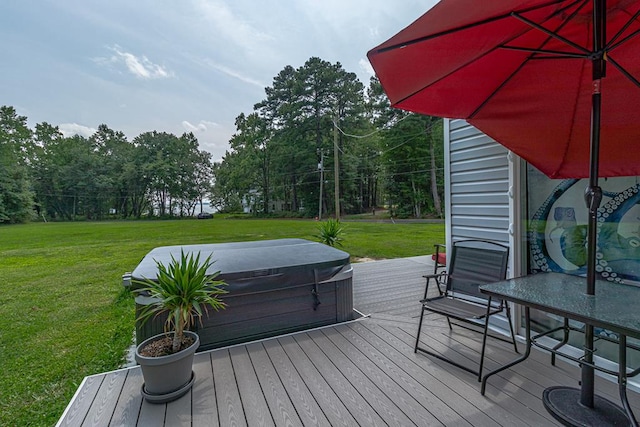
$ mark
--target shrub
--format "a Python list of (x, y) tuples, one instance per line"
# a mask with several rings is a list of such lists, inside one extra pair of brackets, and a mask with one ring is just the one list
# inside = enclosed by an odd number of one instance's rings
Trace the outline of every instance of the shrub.
[(342, 237), (344, 233), (344, 229), (340, 224), (339, 220), (334, 219), (330, 219), (320, 224), (319, 229), (319, 234), (315, 236), (320, 240), (320, 242), (333, 247), (337, 245), (342, 247)]

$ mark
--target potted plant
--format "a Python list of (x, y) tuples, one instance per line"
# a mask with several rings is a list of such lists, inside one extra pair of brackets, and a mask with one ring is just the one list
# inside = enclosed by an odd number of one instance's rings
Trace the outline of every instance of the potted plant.
[(222, 287), (227, 283), (216, 279), (220, 272), (206, 274), (213, 263), (210, 255), (201, 263), (199, 254), (186, 254), (182, 250), (179, 261), (171, 255), (171, 262), (166, 266), (157, 260), (157, 279), (134, 280), (135, 284), (141, 286), (136, 292), (146, 293), (153, 301), (140, 313), (139, 320), (144, 321), (153, 316), (166, 315), (165, 333), (151, 337), (136, 347), (135, 359), (141, 367), (144, 380), (142, 391), (143, 397), (148, 401), (154, 403), (162, 403), (177, 399), (186, 393), (194, 383), (195, 377), (192, 370), (194, 354), (199, 345), (199, 338), (196, 333), (189, 331), (196, 319), (201, 321), (202, 316), (211, 308), (217, 311), (226, 306), (219, 296), (227, 292)]

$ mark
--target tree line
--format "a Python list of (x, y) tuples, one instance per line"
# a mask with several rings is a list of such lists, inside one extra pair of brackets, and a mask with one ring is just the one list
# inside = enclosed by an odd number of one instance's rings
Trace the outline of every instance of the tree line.
[(390, 207), (396, 216), (405, 217), (442, 216), (441, 197), (443, 185), (443, 135), (441, 119), (413, 114), (391, 108), (379, 82), (373, 77), (366, 89), (353, 73), (345, 71), (339, 63), (332, 63), (313, 57), (297, 69), (287, 65), (273, 80), (273, 84), (265, 89), (266, 98), (255, 104), (252, 113), (239, 115), (236, 119), (236, 132), (230, 140), (230, 147), (220, 164), (215, 165), (216, 184), (212, 196), (219, 204), (249, 205), (253, 212), (267, 214), (277, 211), (303, 212), (306, 216), (321, 215), (351, 214), (369, 212), (381, 205)]
[(252, 112), (239, 114), (235, 122), (236, 128), (222, 161), (214, 163), (210, 153), (199, 149), (197, 138), (191, 132), (178, 136), (164, 132), (145, 132), (129, 141), (125, 135), (102, 124), (92, 136), (64, 136), (57, 127), (45, 122), (36, 124), (34, 130), (27, 127), (27, 119), (10, 106), (0, 106), (0, 223), (17, 223), (36, 219), (59, 220), (191, 216), (200, 211), (204, 199), (221, 211), (249, 211), (256, 215), (331, 216), (349, 214), (370, 212), (380, 206), (388, 206), (396, 217), (442, 216), (443, 159), (442, 120), (391, 109), (378, 81), (373, 77), (366, 89), (353, 73), (345, 71), (339, 62), (334, 64), (314, 57), (297, 69), (287, 65), (273, 80), (272, 86), (265, 88), (266, 97), (255, 105)]
[(114, 131), (104, 124), (89, 138), (78, 135), (64, 137), (58, 128), (45, 122), (37, 124), (34, 130), (27, 128), (27, 117), (17, 115), (14, 107), (4, 106), (0, 108), (0, 222), (14, 223), (27, 221), (36, 217), (47, 220), (71, 220), (78, 219), (101, 220), (111, 217), (126, 218), (138, 218), (146, 216), (192, 215), (198, 203), (209, 194), (212, 175), (211, 154), (198, 148), (198, 141), (191, 132), (178, 136), (162, 132), (146, 132), (129, 141), (122, 132)]

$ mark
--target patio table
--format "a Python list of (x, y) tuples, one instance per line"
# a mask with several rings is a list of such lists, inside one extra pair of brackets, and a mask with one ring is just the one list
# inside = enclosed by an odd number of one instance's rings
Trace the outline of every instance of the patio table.
[[(525, 360), (529, 356), (532, 345), (543, 348), (554, 354), (566, 355), (558, 351), (558, 346), (551, 348), (539, 342), (538, 339), (549, 334), (548, 330), (532, 337), (530, 323), (530, 309), (533, 308), (614, 332), (619, 336), (617, 340), (619, 356), (618, 371), (611, 371), (595, 364), (590, 365), (593, 369), (617, 376), (620, 397), (624, 410), (603, 398), (595, 395), (594, 417), (626, 417), (631, 425), (638, 425), (628, 401), (626, 392), (627, 378), (638, 374), (640, 368), (628, 372), (626, 365), (627, 337), (640, 338), (640, 311), (634, 308), (633, 303), (640, 300), (640, 287), (598, 280), (595, 295), (586, 295), (585, 278), (561, 273), (540, 273), (480, 286), (481, 292), (489, 296), (503, 299), (522, 305), (525, 311), (525, 326), (526, 350), (522, 356), (486, 374), (482, 379), (481, 393), (484, 394), (488, 378)], [(584, 411), (588, 409), (577, 402), (563, 397), (560, 390), (564, 387), (552, 387), (544, 390), (543, 401), (546, 408), (557, 418), (562, 421), (571, 419), (571, 411)], [(585, 363), (584, 359), (572, 359), (580, 363)]]

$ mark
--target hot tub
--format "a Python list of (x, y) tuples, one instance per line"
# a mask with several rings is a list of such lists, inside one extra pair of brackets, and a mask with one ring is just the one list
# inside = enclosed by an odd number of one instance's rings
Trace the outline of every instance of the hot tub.
[[(222, 297), (228, 308), (217, 312), (210, 309), (208, 317), (204, 316), (202, 325), (198, 324), (194, 329), (199, 335), (201, 342), (199, 351), (346, 321), (353, 319), (352, 272), (348, 253), (319, 243), (301, 239), (281, 239), (262, 241), (158, 247), (149, 252), (131, 274), (132, 279), (157, 279), (156, 260), (166, 265), (171, 262), (171, 255), (179, 260), (181, 249), (188, 253), (200, 253), (201, 260), (212, 254), (213, 265), (209, 273), (220, 271), (218, 278), (229, 284), (224, 288), (229, 292)], [(147, 338), (162, 332), (166, 317), (158, 317), (136, 322), (136, 340), (138, 344)], [(138, 295), (136, 299), (136, 317), (151, 300), (148, 296)]]

